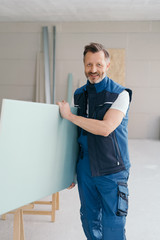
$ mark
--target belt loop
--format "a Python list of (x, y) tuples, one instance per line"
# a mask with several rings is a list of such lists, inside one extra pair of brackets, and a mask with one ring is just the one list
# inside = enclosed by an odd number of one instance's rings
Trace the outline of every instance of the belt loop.
[(83, 153), (82, 146), (83, 145), (79, 144), (79, 154), (81, 159), (83, 159), (83, 155), (85, 155)]
[(80, 158), (83, 159), (84, 153), (82, 149), (82, 147), (80, 153)]

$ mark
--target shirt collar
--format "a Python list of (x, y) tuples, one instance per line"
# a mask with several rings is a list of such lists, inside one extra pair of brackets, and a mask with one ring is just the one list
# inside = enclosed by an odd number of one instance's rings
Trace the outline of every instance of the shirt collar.
[(106, 75), (100, 82), (93, 84), (92, 85), (88, 79), (87, 82), (87, 89), (92, 91), (93, 89), (96, 90), (97, 93), (103, 91), (104, 90), (106, 86), (108, 81), (108, 77)]

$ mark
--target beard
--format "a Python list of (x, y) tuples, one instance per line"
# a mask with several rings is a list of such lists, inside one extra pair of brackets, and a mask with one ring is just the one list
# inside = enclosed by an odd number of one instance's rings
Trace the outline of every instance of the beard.
[(93, 84), (98, 83), (101, 81), (103, 81), (101, 80), (105, 77), (105, 73), (103, 71), (102, 73), (96, 72), (95, 73), (89, 72), (85, 72), (85, 74), (87, 78), (90, 82), (91, 83)]

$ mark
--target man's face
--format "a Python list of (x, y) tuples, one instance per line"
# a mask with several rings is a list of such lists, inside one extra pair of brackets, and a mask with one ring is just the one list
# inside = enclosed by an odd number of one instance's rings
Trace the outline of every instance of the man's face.
[(84, 60), (85, 74), (87, 78), (90, 82), (90, 83), (94, 84), (95, 83), (99, 83), (106, 75), (106, 73), (108, 69), (110, 64), (105, 57), (104, 52), (102, 51), (94, 53), (90, 52), (86, 52), (88, 53), (86, 54)]

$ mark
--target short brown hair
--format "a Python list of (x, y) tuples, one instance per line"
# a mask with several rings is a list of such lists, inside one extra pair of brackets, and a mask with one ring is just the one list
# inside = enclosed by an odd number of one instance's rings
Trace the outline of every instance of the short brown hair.
[(84, 49), (83, 56), (85, 59), (85, 56), (87, 53), (88, 52), (96, 53), (97, 52), (103, 51), (105, 56), (105, 58), (109, 60), (109, 53), (108, 52), (102, 44), (91, 42), (93, 43), (89, 43), (91, 44), (85, 46)]

